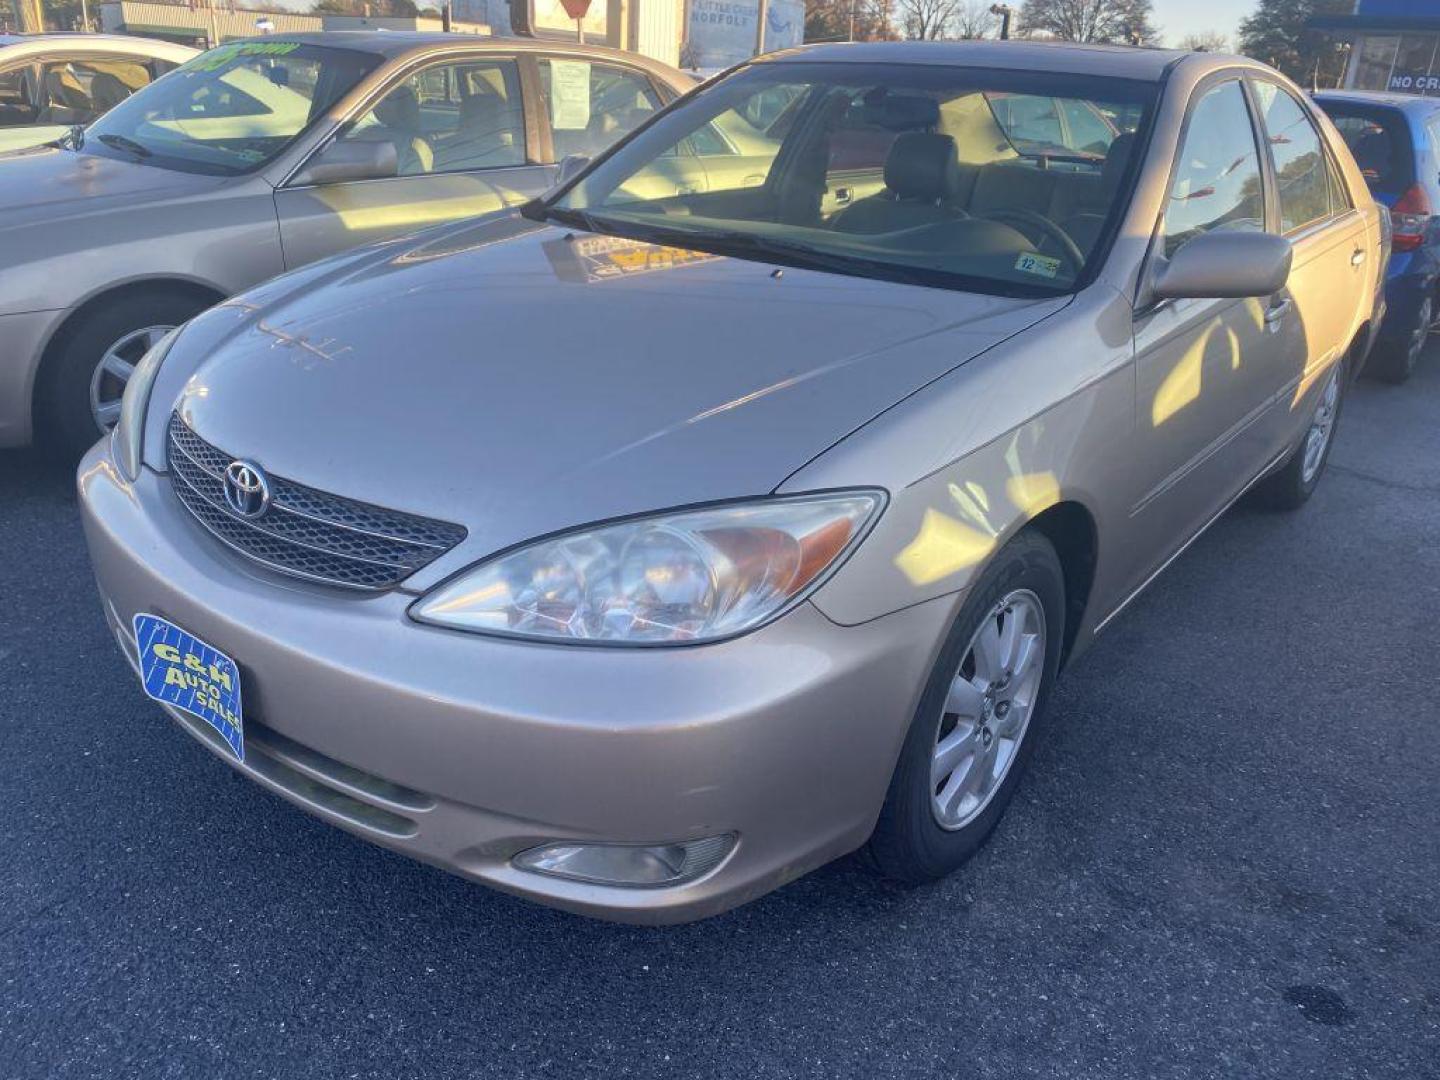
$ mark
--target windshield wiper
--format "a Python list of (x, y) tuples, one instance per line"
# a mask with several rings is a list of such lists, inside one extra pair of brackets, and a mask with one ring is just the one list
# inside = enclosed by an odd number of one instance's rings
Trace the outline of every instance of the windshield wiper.
[(99, 140), (106, 145), (125, 152), (129, 152), (139, 158), (147, 158), (152, 156), (152, 151), (140, 143), (123, 135), (106, 133), (98, 136)]

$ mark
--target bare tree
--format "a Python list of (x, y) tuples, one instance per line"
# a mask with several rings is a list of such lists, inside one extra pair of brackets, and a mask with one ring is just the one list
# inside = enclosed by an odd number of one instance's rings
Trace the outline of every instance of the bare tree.
[(898, 5), (901, 32), (906, 38), (916, 40), (934, 40), (947, 36), (950, 23), (960, 5), (960, 0), (899, 0)]
[(996, 17), (991, 11), (991, 0), (964, 0), (964, 3), (958, 3), (950, 21), (951, 35), (956, 38), (969, 40), (987, 37), (994, 25)]
[(1228, 36), (1220, 31), (1211, 30), (1203, 32), (1189, 34), (1181, 39), (1178, 48), (1193, 51), (1218, 52), (1223, 53), (1231, 51)]
[(1152, 0), (1024, 0), (1019, 18), (1025, 31), (1068, 41), (1131, 44), (1144, 44), (1152, 42), (1158, 34), (1151, 21)]

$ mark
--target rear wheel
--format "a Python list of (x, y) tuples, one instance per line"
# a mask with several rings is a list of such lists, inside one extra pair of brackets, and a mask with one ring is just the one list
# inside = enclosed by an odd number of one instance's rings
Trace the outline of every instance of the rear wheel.
[(1342, 362), (1333, 365), (1325, 380), (1303, 437), (1285, 464), (1257, 487), (1256, 494), (1260, 501), (1276, 509), (1296, 509), (1307, 501), (1317, 486), (1327, 463), (1342, 406), (1348, 366)]
[(1407, 381), (1415, 370), (1428, 341), (1434, 322), (1434, 305), (1432, 297), (1425, 297), (1417, 314), (1415, 323), (1403, 337), (1382, 339), (1376, 346), (1366, 368), (1366, 373), (1385, 382), (1397, 384)]
[(967, 861), (987, 839), (1002, 816), (1034, 747), (1043, 709), (1057, 670), (1065, 617), (1063, 572), (1052, 545), (1038, 534), (1023, 533), (998, 554), (971, 591), (945, 642), (908, 733), (868, 853), (883, 875), (910, 884), (941, 878)]
[(117, 422), (123, 391), (138, 361), (163, 335), (207, 306), (204, 301), (182, 291), (159, 291), (119, 297), (101, 303), (67, 330), (39, 373), (35, 399), (36, 438), (59, 457), (72, 462)]

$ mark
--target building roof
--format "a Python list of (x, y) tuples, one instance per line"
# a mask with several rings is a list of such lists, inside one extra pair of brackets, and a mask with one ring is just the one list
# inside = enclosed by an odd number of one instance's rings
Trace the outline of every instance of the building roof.
[(1088, 75), (1102, 75), (1158, 82), (1172, 65), (1192, 55), (1231, 60), (1218, 54), (1200, 54), (1177, 50), (1025, 40), (927, 41), (844, 43), (810, 45), (766, 55), (761, 61), (860, 62), (1031, 69)]

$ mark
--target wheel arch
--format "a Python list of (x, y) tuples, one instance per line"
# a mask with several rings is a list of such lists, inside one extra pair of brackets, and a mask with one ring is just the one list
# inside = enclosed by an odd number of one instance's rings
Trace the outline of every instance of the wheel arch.
[(102, 306), (125, 298), (157, 293), (173, 293), (193, 296), (202, 307), (208, 307), (225, 299), (228, 294), (212, 284), (191, 278), (168, 276), (133, 280), (99, 289), (83, 299), (58, 322), (43, 345), (33, 369), (29, 391), (32, 426), (37, 407), (37, 399), (43, 384), (42, 374), (84, 321)]
[(1095, 516), (1084, 503), (1073, 499), (1066, 499), (1053, 504), (1028, 521), (1022, 531), (1034, 531), (1045, 537), (1054, 548), (1060, 561), (1065, 583), (1066, 616), (1060, 661), (1063, 666), (1069, 658), (1088, 609), (1095, 580), (1099, 549), (1099, 535)]

